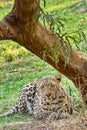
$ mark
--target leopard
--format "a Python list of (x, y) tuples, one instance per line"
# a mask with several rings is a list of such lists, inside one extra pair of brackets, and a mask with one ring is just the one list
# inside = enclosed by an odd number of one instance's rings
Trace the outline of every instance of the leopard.
[(0, 117), (6, 116), (10, 116), (17, 113), (28, 113), (29, 115), (33, 115), (33, 117), (37, 120), (56, 120), (60, 119), (67, 118), (73, 113), (73, 104), (71, 99), (69, 95), (66, 91), (64, 87), (61, 84), (61, 75), (56, 75), (54, 76), (48, 76), (41, 78), (39, 78), (33, 81), (28, 83), (29, 84), (24, 85), (20, 92), (20, 94), (18, 102), (14, 105), (12, 109), (5, 113), (0, 115)]

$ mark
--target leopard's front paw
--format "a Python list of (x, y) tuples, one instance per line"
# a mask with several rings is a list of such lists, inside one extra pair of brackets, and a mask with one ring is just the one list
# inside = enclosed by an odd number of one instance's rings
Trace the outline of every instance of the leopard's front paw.
[(58, 120), (58, 114), (54, 112), (55, 113), (51, 113), (47, 118), (48, 121), (51, 121)]
[(58, 118), (61, 119), (65, 119), (70, 118), (70, 114), (66, 112), (62, 112), (61, 115), (60, 113)]

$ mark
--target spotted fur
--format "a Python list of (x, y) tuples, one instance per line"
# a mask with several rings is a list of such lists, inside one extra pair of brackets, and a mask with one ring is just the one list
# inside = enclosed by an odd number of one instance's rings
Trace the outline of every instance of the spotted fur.
[(50, 76), (38, 79), (24, 86), (21, 91), (19, 99), (16, 105), (9, 111), (8, 112), (1, 115), (0, 116), (0, 117), (5, 116), (9, 116), (19, 112), (23, 112), (21, 113), (28, 112), (29, 114), (33, 114), (33, 116), (37, 119), (41, 119), (56, 120), (62, 118), (67, 118), (68, 115), (72, 113), (73, 109), (71, 100), (70, 98), (63, 87), (62, 87), (60, 83), (61, 79), (62, 78), (58, 75), (59, 76)]

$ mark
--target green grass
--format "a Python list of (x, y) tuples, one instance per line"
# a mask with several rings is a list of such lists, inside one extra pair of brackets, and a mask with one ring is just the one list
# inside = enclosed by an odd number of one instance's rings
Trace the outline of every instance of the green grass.
[[(20, 89), (26, 84), (29, 82), (33, 81), (36, 78), (38, 78), (49, 75), (55, 75), (59, 73), (58, 71), (57, 71), (49, 65), (30, 52), (25, 49), (26, 48), (20, 47), (17, 43), (10, 41), (0, 41), (0, 113), (2, 113), (8, 111), (16, 102), (18, 98)], [(69, 6), (79, 1), (79, 0), (72, 1), (68, 0), (48, 0), (47, 7), (44, 9), (50, 12), (56, 9), (56, 16), (58, 15), (60, 18), (64, 20), (65, 28), (64, 32), (68, 32), (69, 33), (78, 29), (83, 30), (86, 32), (87, 23), (86, 22), (87, 18), (87, 14), (85, 13), (78, 14), (77, 11), (80, 7), (80, 6), (78, 8), (74, 9), (73, 8), (69, 8)], [(78, 102), (79, 104), (77, 105), (81, 105), (81, 102), (79, 98), (79, 93), (73, 84), (70, 80), (63, 76), (62, 81), (63, 86), (65, 87), (69, 94), (71, 90), (71, 94), (73, 98), (76, 103)], [(33, 117), (30, 117), (27, 115), (18, 114), (10, 117), (5, 117), (0, 119), (0, 124), (2, 124), (15, 121), (27, 121), (31, 119)], [(12, 4), (8, 4), (7, 6), (0, 8), (0, 19), (1, 19), (11, 10)], [(86, 44), (82, 42), (80, 45), (81, 51), (87, 54), (86, 46), (87, 44)], [(84, 8), (84, 3), (81, 7)], [(76, 45), (73, 45), (73, 49), (75, 46)], [(87, 6), (86, 4), (85, 7)]]
[[(79, 0), (70, 1), (70, 0), (59, 0), (60, 1), (52, 0), (52, 1), (47, 1), (47, 6), (45, 10), (47, 11), (59, 10), (59, 9), (63, 9), (69, 7), (70, 5), (77, 3)], [(50, 4), (49, 4), (50, 3)], [(50, 5), (50, 6), (49, 6)]]

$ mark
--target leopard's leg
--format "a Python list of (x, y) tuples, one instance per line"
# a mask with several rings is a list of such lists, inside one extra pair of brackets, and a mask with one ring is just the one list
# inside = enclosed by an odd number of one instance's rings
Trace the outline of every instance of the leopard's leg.
[(73, 112), (73, 104), (68, 102), (67, 104), (67, 102), (64, 104), (63, 105), (58, 112), (58, 117), (59, 119), (70, 118), (70, 116)]
[(52, 113), (47, 117), (47, 120), (54, 120), (63, 119), (67, 118), (65, 119), (69, 118), (70, 118), (70, 114), (73, 114), (71, 113), (67, 110), (65, 106), (61, 107), (58, 111), (54, 112), (50, 112)]
[(58, 120), (58, 113), (54, 112), (53, 112), (45, 119), (49, 121)]
[(59, 113), (53, 112), (45, 119), (50, 121), (62, 119), (66, 119), (70, 117), (70, 114), (67, 112), (63, 112), (61, 113), (57, 112)]
[(35, 92), (35, 87), (36, 87), (34, 83), (30, 83), (26, 85), (25, 85), (21, 91), (21, 93), (18, 103), (17, 102), (16, 108), (17, 112), (22, 112), (23, 113), (28, 112), (30, 114), (34, 113), (33, 112), (33, 104)]
[(44, 111), (39, 105), (36, 107), (34, 107), (34, 110), (33, 114), (35, 119), (38, 120), (46, 120), (46, 118), (50, 115), (50, 111)]

